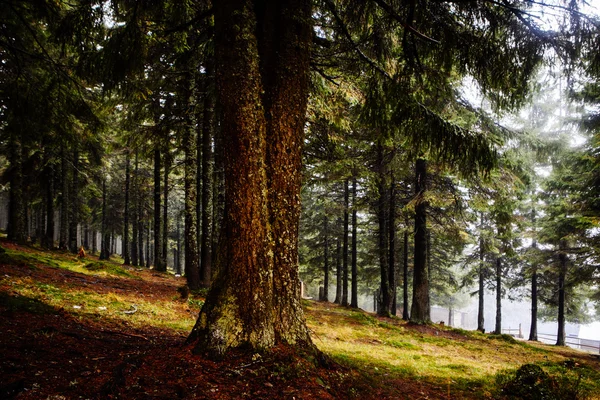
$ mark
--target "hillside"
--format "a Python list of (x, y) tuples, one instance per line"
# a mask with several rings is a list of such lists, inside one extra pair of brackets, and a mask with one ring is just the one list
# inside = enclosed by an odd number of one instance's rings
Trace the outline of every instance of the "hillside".
[[(0, 392), (1, 399), (149, 398), (158, 399), (190, 398), (207, 399), (346, 399), (400, 399), (509, 398), (510, 392), (516, 398), (543, 393), (549, 398), (600, 398), (600, 360), (597, 356), (565, 348), (518, 342), (507, 336), (486, 335), (433, 325), (415, 326), (397, 319), (380, 318), (366, 312), (344, 308), (330, 303), (304, 302), (307, 318), (314, 342), (327, 356), (319, 362), (301, 357), (282, 348), (269, 355), (239, 353), (217, 363), (193, 354), (185, 339), (192, 327), (202, 302), (201, 296), (183, 299), (178, 289), (184, 285), (183, 279), (145, 269), (124, 267), (117, 262), (99, 262), (94, 255), (81, 260), (70, 254), (44, 251), (3, 241), (1, 245), (6, 251), (0, 255)], [(519, 375), (521, 384), (515, 384), (515, 369), (527, 363), (541, 367), (543, 372), (533, 366)]]

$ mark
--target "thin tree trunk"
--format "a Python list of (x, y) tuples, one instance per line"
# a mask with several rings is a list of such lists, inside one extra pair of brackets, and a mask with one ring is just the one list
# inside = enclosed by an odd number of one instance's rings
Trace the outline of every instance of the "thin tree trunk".
[(205, 89), (206, 94), (205, 97), (203, 114), (202, 145), (202, 207), (200, 255), (201, 259), (201, 264), (200, 269), (202, 273), (201, 278), (203, 287), (209, 287), (211, 282), (212, 274), (212, 245), (211, 241), (212, 237), (210, 224), (212, 219), (210, 201), (212, 190), (211, 175), (212, 177), (211, 164), (212, 153), (211, 148), (211, 140), (213, 133), (215, 110), (215, 100), (209, 83), (214, 72), (213, 63), (209, 61), (207, 65), (207, 74), (209, 78), (206, 80)]
[(138, 176), (139, 171), (138, 158), (138, 152), (136, 149), (133, 175), (131, 179), (131, 185), (132, 201), (133, 205), (132, 210), (132, 228), (131, 251), (131, 265), (136, 266), (140, 265), (138, 255), (140, 254), (138, 250), (139, 220), (139, 215), (140, 211), (138, 197), (139, 199)]
[(556, 346), (565, 346), (565, 309), (566, 305), (565, 292), (565, 283), (567, 268), (567, 262), (566, 245), (564, 240), (560, 240), (559, 253), (560, 266), (558, 280), (558, 316), (557, 320), (558, 324)]
[(353, 178), (352, 193), (352, 245), (351, 249), (352, 257), (352, 275), (351, 298), (351, 307), (358, 308), (358, 302), (357, 261), (357, 208), (356, 204), (357, 188), (357, 182), (356, 177)]
[(8, 239), (22, 243), (26, 242), (26, 231), (27, 225), (26, 218), (25, 197), (24, 190), (23, 169), (22, 165), (23, 161), (23, 146), (18, 138), (10, 137), (9, 150), (10, 163), (12, 171), (10, 182), (9, 203)]
[(73, 153), (72, 176), (70, 195), (70, 206), (69, 229), (69, 249), (71, 253), (78, 253), (77, 236), (77, 230), (79, 219), (79, 152), (76, 145)]
[(409, 243), (408, 218), (406, 222), (406, 227), (404, 231), (403, 238), (403, 308), (402, 319), (406, 321), (410, 320), (409, 313), (409, 292), (408, 294), (409, 284), (408, 282), (409, 278), (409, 265), (408, 261), (409, 259), (408, 255), (409, 247)]
[(342, 263), (342, 259), (341, 242), (339, 236), (336, 241), (336, 254), (335, 258), (336, 262), (336, 295), (334, 303), (341, 304), (342, 298), (342, 270), (343, 272)]
[(378, 314), (385, 316), (390, 315), (391, 300), (389, 282), (389, 277), (388, 240), (387, 195), (388, 189), (386, 185), (386, 167), (384, 157), (384, 149), (382, 144), (378, 142), (377, 147), (378, 188), (378, 197), (377, 214), (379, 229), (378, 235), (379, 247), (378, 251), (379, 255), (380, 279), (380, 293), (378, 309)]
[(502, 295), (502, 262), (501, 257), (497, 257), (496, 260), (496, 317), (494, 334), (501, 334), (502, 332), (501, 323), (502, 325), (502, 311), (501, 313), (502, 307), (501, 303)]
[(427, 263), (427, 202), (425, 193), (427, 189), (427, 161), (423, 158), (418, 158), (416, 162), (416, 187), (417, 203), (415, 207), (414, 262), (413, 289), (413, 297), (410, 318), (412, 322), (421, 323), (426, 323), (430, 322), (429, 286), (429, 269)]
[[(192, 290), (196, 290), (200, 288), (200, 271), (198, 251), (197, 235), (198, 223), (196, 206), (198, 201), (197, 196), (196, 176), (197, 172), (197, 146), (195, 134), (195, 126), (194, 109), (195, 105), (193, 95), (193, 89), (195, 82), (192, 71), (188, 71), (186, 100), (187, 104), (186, 117), (186, 125), (183, 138), (183, 145), (185, 154), (184, 175), (184, 212), (185, 226), (184, 230), (185, 242), (185, 261), (184, 270), (188, 287)], [(179, 220), (177, 226), (179, 230)]]
[(349, 270), (348, 261), (348, 247), (349, 225), (349, 193), (348, 180), (345, 180), (344, 185), (344, 217), (343, 240), (343, 279), (342, 296), (342, 300), (341, 305), (348, 306), (348, 274)]
[(162, 247), (161, 238), (162, 240), (161, 231), (161, 157), (161, 152), (156, 142), (154, 152), (154, 257), (154, 266), (157, 271), (166, 271), (166, 266), (162, 264), (162, 258), (161, 253)]
[(46, 228), (43, 245), (45, 248), (52, 249), (54, 248), (54, 168), (53, 164), (49, 164), (46, 169)]
[(122, 242), (122, 249), (124, 261), (124, 265), (131, 265), (129, 243), (129, 210), (130, 188), (130, 152), (128, 148), (127, 150), (125, 164), (125, 194), (124, 217), (123, 235)]
[(60, 221), (59, 246), (59, 250), (67, 250), (68, 246), (69, 207), (69, 185), (67, 161), (64, 145), (61, 148), (61, 198)]
[(168, 212), (169, 181), (169, 173), (171, 168), (172, 158), (168, 146), (168, 144), (164, 154), (164, 168), (163, 172), (164, 174), (163, 197), (162, 210), (163, 214), (162, 219), (162, 250), (160, 253), (162, 258), (160, 264), (165, 267), (161, 270), (165, 271), (167, 270), (168, 240), (169, 227)]
[(182, 274), (181, 263), (181, 256), (182, 252), (181, 251), (182, 247), (181, 232), (181, 219), (179, 215), (177, 219), (176, 230), (177, 239), (176, 250), (176, 257), (175, 264), (176, 268), (175, 269), (177, 274), (181, 275)]
[(107, 198), (106, 189), (106, 177), (104, 176), (102, 184), (102, 217), (101, 228), (101, 249), (99, 259), (102, 260), (108, 260), (110, 255), (109, 252), (109, 246), (110, 236), (108, 232), (107, 225), (107, 213), (106, 196)]
[[(538, 309), (538, 293), (537, 284), (538, 282), (537, 265), (536, 261), (532, 266), (531, 289), (531, 320), (530, 331), (528, 340), (533, 341), (538, 341), (537, 329)], [(535, 209), (532, 210), (531, 220), (535, 236), (536, 215)], [(536, 237), (534, 236), (531, 247), (534, 251), (534, 253), (537, 248), (537, 242)]]
[(324, 225), (323, 229), (324, 235), (324, 278), (323, 297), (319, 300), (323, 301), (328, 302), (329, 276), (329, 234), (328, 219), (326, 215), (324, 218)]
[(484, 277), (484, 241), (483, 237), (480, 237), (479, 242), (479, 257), (478, 280), (478, 307), (477, 330), (481, 332), (485, 332), (484, 319), (484, 283), (485, 285)]
[(389, 262), (388, 271), (389, 285), (391, 297), (391, 314), (395, 316), (397, 315), (396, 284), (396, 262), (395, 258), (396, 254), (395, 233), (396, 235), (395, 202), (395, 185), (393, 172), (391, 176), (389, 203), (389, 224), (388, 228), (389, 236), (389, 252), (388, 250)]
[(146, 257), (146, 268), (148, 268), (149, 269), (152, 263), (151, 260), (151, 254), (153, 254), (154, 253), (150, 251), (151, 247), (151, 222), (146, 223), (146, 253), (145, 251)]

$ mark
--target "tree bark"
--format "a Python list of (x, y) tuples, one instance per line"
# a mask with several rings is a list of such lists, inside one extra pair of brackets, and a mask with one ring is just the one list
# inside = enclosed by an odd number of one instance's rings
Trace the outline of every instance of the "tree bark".
[(139, 197), (140, 195), (138, 185), (139, 175), (138, 152), (136, 149), (133, 175), (131, 179), (131, 189), (133, 206), (132, 215), (132, 229), (131, 252), (131, 263), (134, 267), (139, 265), (138, 236), (140, 210), (139, 205)]
[(565, 329), (565, 310), (566, 306), (565, 289), (565, 281), (567, 269), (567, 263), (566, 244), (564, 240), (561, 240), (559, 246), (559, 259), (560, 263), (559, 267), (558, 286), (558, 316), (557, 320), (558, 324), (556, 346), (566, 346), (565, 337), (566, 336)]
[(43, 247), (50, 249), (54, 249), (54, 168), (53, 164), (49, 164), (46, 168), (46, 199), (45, 203), (46, 207), (46, 228), (44, 238)]
[[(477, 330), (481, 332), (485, 332), (484, 319), (484, 293), (485, 295), (484, 288), (485, 284), (484, 277), (484, 240), (482, 236), (480, 236), (479, 241), (479, 257), (478, 280), (478, 309), (477, 326)], [(482, 223), (483, 225), (483, 215), (481, 215)]]
[(64, 145), (61, 145), (61, 199), (60, 220), (59, 243), (59, 250), (67, 250), (68, 242), (68, 236), (69, 232), (68, 230), (69, 218), (69, 184), (67, 162), (67, 157), (65, 152)]
[(329, 234), (328, 219), (325, 215), (323, 222), (324, 244), (323, 242), (324, 250), (324, 267), (323, 265), (324, 273), (324, 279), (323, 296), (319, 299), (322, 301), (328, 302), (329, 277)]
[(162, 260), (161, 251), (162, 250), (161, 221), (161, 152), (159, 147), (159, 143), (155, 143), (154, 156), (154, 266), (157, 271), (166, 271), (166, 265), (162, 265)]
[(415, 208), (414, 265), (413, 288), (413, 296), (410, 320), (416, 323), (429, 323), (431, 319), (430, 316), (429, 291), (429, 272), (427, 262), (427, 221), (426, 217), (428, 204), (425, 193), (427, 189), (427, 164), (426, 160), (422, 158), (418, 158), (416, 162), (416, 187), (417, 203)]
[(348, 306), (348, 274), (349, 270), (348, 261), (348, 247), (349, 225), (349, 193), (348, 180), (345, 180), (344, 185), (344, 216), (343, 239), (343, 267), (342, 297), (341, 306)]
[(314, 349), (306, 326), (300, 301), (300, 283), (297, 271), (298, 220), (300, 211), (301, 153), (308, 87), (309, 53), (311, 38), (311, 1), (303, 0), (285, 2), (273, 1), (227, 0), (215, 3), (215, 45), (217, 80), (223, 114), (222, 132), (226, 149), (226, 213), (223, 224), (222, 240), (217, 255), (217, 269), (212, 286), (189, 340), (196, 341), (196, 350), (219, 357), (232, 348), (268, 349), (278, 344), (283, 344)]
[[(530, 331), (528, 340), (533, 341), (538, 341), (537, 329), (538, 309), (538, 292), (537, 285), (538, 281), (537, 266), (537, 262), (532, 266), (531, 289), (531, 320)], [(536, 216), (536, 212), (533, 208), (532, 213), (531, 220), (535, 235)], [(535, 236), (534, 236), (531, 247), (533, 250), (537, 249), (537, 241)]]
[(193, 89), (195, 82), (192, 71), (187, 71), (188, 76), (186, 83), (187, 89), (185, 97), (187, 108), (185, 113), (186, 125), (184, 129), (183, 144), (185, 154), (184, 175), (184, 222), (185, 252), (184, 270), (187, 284), (191, 290), (196, 290), (200, 288), (200, 272), (197, 237), (198, 222), (196, 205), (198, 200), (197, 197), (197, 147), (194, 111), (195, 104), (193, 97)]
[(502, 261), (500, 255), (496, 259), (496, 314), (495, 327), (494, 334), (501, 334), (502, 332), (501, 323), (502, 325), (502, 306), (501, 302), (502, 296)]
[(110, 249), (109, 251), (110, 243), (110, 236), (107, 227), (107, 208), (106, 199), (107, 195), (106, 190), (106, 177), (104, 177), (102, 184), (102, 205), (101, 238), (101, 249), (99, 259), (102, 260), (108, 260), (110, 256)]
[(336, 253), (335, 257), (336, 263), (336, 295), (334, 303), (341, 304), (342, 298), (342, 270), (343, 272), (342, 263), (342, 250), (341, 241), (339, 237), (336, 240)]
[(388, 189), (386, 183), (386, 167), (384, 157), (384, 149), (382, 144), (378, 142), (377, 147), (378, 188), (378, 193), (377, 214), (379, 229), (378, 235), (379, 247), (380, 287), (380, 294), (378, 310), (379, 315), (387, 316), (390, 315), (391, 300), (389, 282), (388, 237), (387, 195)]
[(127, 150), (125, 164), (125, 193), (124, 216), (124, 224), (123, 228), (122, 249), (124, 261), (124, 265), (130, 265), (131, 261), (129, 245), (129, 218), (130, 186), (130, 153), (129, 148)]
[(212, 216), (210, 204), (210, 200), (212, 192), (212, 185), (211, 178), (212, 174), (211, 165), (212, 152), (211, 147), (211, 138), (213, 138), (215, 109), (215, 100), (210, 82), (210, 78), (214, 73), (213, 63), (209, 61), (207, 65), (207, 74), (209, 79), (206, 80), (202, 130), (202, 193), (201, 226), (200, 258), (201, 256), (200, 266), (202, 286), (209, 287), (212, 279), (212, 243), (211, 224)]
[(77, 236), (77, 230), (79, 219), (79, 152), (76, 145), (73, 154), (71, 181), (70, 198), (69, 204), (70, 203), (69, 229), (69, 249), (71, 253), (78, 253)]
[(396, 287), (396, 242), (395, 236), (396, 232), (395, 206), (395, 185), (393, 172), (391, 175), (391, 180), (389, 192), (389, 224), (388, 228), (389, 238), (389, 249), (388, 254), (389, 260), (388, 271), (389, 287), (391, 298), (391, 314), (395, 316), (397, 315), (396, 293), (397, 292)]
[(352, 260), (351, 273), (352, 277), (351, 296), (351, 307), (358, 308), (358, 302), (357, 261), (357, 208), (356, 204), (357, 188), (357, 181), (354, 176), (352, 187), (352, 233), (351, 256)]
[(26, 215), (23, 174), (23, 147), (21, 141), (11, 136), (9, 146), (9, 151), (10, 163), (12, 172), (10, 180), (9, 205), (8, 239), (22, 243), (26, 242), (27, 237), (26, 232), (27, 223), (26, 222)]
[(408, 218), (404, 232), (403, 239), (403, 308), (402, 319), (406, 321), (410, 320), (409, 311), (409, 295), (408, 290), (409, 286), (408, 282), (409, 276), (409, 265), (408, 263), (409, 257), (408, 258), (409, 245)]
[(163, 196), (162, 205), (162, 241), (161, 239), (162, 249), (160, 253), (161, 257), (161, 271), (166, 271), (168, 266), (167, 264), (168, 248), (168, 237), (169, 229), (168, 208), (169, 186), (169, 175), (172, 162), (172, 158), (169, 147), (168, 142), (164, 153), (164, 167), (163, 171), (164, 175)]

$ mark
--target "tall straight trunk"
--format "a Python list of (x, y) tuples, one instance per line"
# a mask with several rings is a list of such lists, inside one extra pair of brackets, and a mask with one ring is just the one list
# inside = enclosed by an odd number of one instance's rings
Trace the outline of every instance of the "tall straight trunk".
[(479, 257), (478, 280), (478, 307), (477, 326), (477, 330), (481, 332), (485, 332), (484, 319), (484, 283), (485, 285), (484, 277), (484, 241), (483, 237), (480, 237), (479, 242)]
[(427, 208), (428, 204), (426, 199), (427, 181), (427, 161), (423, 158), (418, 158), (416, 162), (416, 187), (417, 203), (415, 207), (414, 253), (413, 297), (410, 318), (412, 322), (421, 323), (427, 323), (431, 321), (430, 315), (429, 292), (429, 269), (427, 263)]
[(78, 253), (77, 236), (77, 230), (79, 219), (79, 152), (76, 145), (73, 153), (70, 196), (69, 235), (69, 250), (73, 253)]
[(352, 269), (351, 273), (352, 277), (351, 296), (351, 307), (358, 308), (358, 303), (357, 260), (357, 208), (356, 204), (357, 186), (357, 181), (354, 176), (352, 187), (352, 245), (351, 249), (352, 265)]
[(221, 104), (223, 111), (222, 130), (226, 154), (226, 212), (223, 224), (223, 237), (218, 250), (216, 272), (211, 288), (189, 340), (196, 341), (196, 350), (219, 356), (233, 348), (268, 349), (278, 344), (314, 349), (306, 326), (300, 301), (300, 283), (298, 275), (298, 229), (300, 209), (301, 157), (308, 92), (311, 37), (311, 2), (307, 0), (275, 1), (225, 0), (214, 4), (216, 72)]
[(324, 244), (323, 242), (324, 250), (324, 263), (323, 267), (324, 271), (324, 279), (323, 296), (319, 300), (328, 302), (329, 276), (329, 234), (328, 219), (325, 215), (323, 222)]
[(168, 213), (169, 180), (169, 173), (171, 168), (172, 158), (168, 146), (168, 144), (164, 154), (164, 167), (163, 171), (164, 175), (163, 196), (162, 205), (162, 238), (161, 242), (162, 246), (161, 255), (161, 265), (164, 266), (163, 272), (167, 270), (168, 241), (169, 226)]
[(402, 319), (406, 321), (410, 319), (409, 312), (409, 295), (408, 291), (409, 287), (408, 281), (409, 277), (409, 259), (408, 255), (409, 247), (409, 240), (408, 223), (407, 219), (406, 226), (403, 236), (403, 306)]
[(391, 299), (391, 314), (395, 316), (397, 315), (396, 283), (396, 259), (395, 261), (396, 251), (395, 236), (396, 232), (395, 207), (396, 207), (395, 200), (395, 185), (393, 172), (391, 175), (391, 181), (389, 193), (389, 224), (388, 228), (389, 238), (389, 248), (388, 255), (389, 259), (388, 274)]
[(102, 183), (102, 205), (101, 228), (101, 249), (99, 259), (102, 260), (108, 260), (110, 255), (109, 245), (110, 239), (110, 235), (107, 228), (107, 208), (106, 199), (107, 195), (106, 190), (106, 177), (104, 177)]
[(566, 346), (565, 335), (565, 312), (566, 304), (565, 283), (567, 268), (567, 263), (568, 261), (566, 251), (566, 244), (565, 240), (561, 240), (559, 246), (559, 259), (560, 263), (559, 267), (558, 286), (558, 316), (557, 321), (558, 325), (557, 334), (557, 339), (556, 346)]
[[(149, 229), (149, 224), (146, 224), (144, 220), (145, 213), (144, 212), (144, 193), (142, 190), (142, 181), (139, 173), (136, 173), (137, 178), (137, 189), (136, 193), (137, 197), (137, 209), (138, 211), (137, 216), (138, 230), (137, 247), (138, 251), (139, 261), (138, 265), (143, 267), (146, 259), (146, 267), (149, 268), (149, 264), (148, 260), (150, 259), (148, 251), (149, 247), (150, 246), (146, 246), (146, 252), (144, 257), (144, 232), (148, 228), (148, 232), (145, 239), (149, 242), (150, 240)], [(138, 169), (137, 160), (136, 158), (136, 170)]]
[(496, 314), (495, 327), (494, 334), (501, 334), (502, 332), (501, 323), (502, 325), (502, 306), (501, 302), (502, 296), (502, 261), (501, 257), (497, 257), (496, 260)]
[(380, 279), (380, 293), (378, 309), (378, 314), (386, 316), (390, 314), (391, 303), (391, 299), (389, 283), (389, 278), (388, 239), (388, 218), (387, 195), (388, 189), (386, 183), (386, 167), (384, 157), (384, 151), (383, 144), (377, 143), (377, 150), (378, 186), (378, 193), (377, 214), (379, 230), (378, 235), (379, 247), (378, 251), (379, 255)]
[(130, 265), (131, 261), (129, 245), (129, 213), (130, 207), (129, 205), (130, 199), (130, 152), (128, 148), (127, 150), (125, 164), (125, 193), (124, 216), (124, 221), (122, 243), (122, 249), (124, 261), (124, 265)]
[(67, 157), (65, 152), (64, 145), (62, 145), (60, 154), (61, 160), (61, 197), (60, 220), (59, 243), (59, 250), (67, 250), (68, 246), (68, 238), (69, 230), (68, 232), (69, 220), (69, 183), (67, 161)]
[(348, 265), (348, 256), (349, 222), (349, 189), (348, 180), (345, 180), (344, 185), (344, 216), (343, 239), (343, 281), (342, 296), (342, 300), (341, 304), (344, 306), (348, 306), (348, 274), (349, 270)]
[(161, 252), (162, 248), (161, 223), (161, 153), (158, 142), (154, 150), (154, 221), (154, 226), (154, 266), (157, 271), (166, 271), (166, 265), (162, 264), (162, 259)]
[(92, 253), (96, 253), (97, 251), (97, 232), (94, 228), (92, 231)]
[[(210, 286), (212, 274), (212, 243), (211, 224), (212, 216), (210, 204), (212, 182), (211, 157), (212, 159), (211, 140), (213, 136), (215, 113), (215, 99), (212, 90), (211, 79), (207, 79), (205, 86), (205, 93), (202, 130), (202, 202), (200, 255), (201, 259), (200, 265), (202, 285), (206, 287)], [(213, 63), (209, 61), (207, 65), (207, 74), (210, 78), (214, 73)]]
[(46, 228), (44, 238), (43, 247), (50, 249), (54, 248), (54, 168), (53, 164), (48, 164), (45, 175), (46, 177), (46, 197), (45, 201), (46, 209)]
[(90, 230), (89, 226), (88, 221), (86, 221), (83, 228), (84, 235), (83, 238), (83, 244), (84, 248), (86, 251), (90, 249), (89, 242)]
[[(534, 260), (534, 264), (532, 265), (531, 288), (531, 318), (530, 331), (528, 340), (533, 341), (538, 341), (537, 329), (538, 309), (538, 292), (537, 285), (538, 283), (537, 264)], [(532, 209), (531, 220), (535, 236), (536, 217), (536, 209)], [(534, 236), (531, 247), (535, 251), (537, 248), (537, 242), (536, 237)]]
[(23, 171), (23, 147), (20, 139), (11, 136), (9, 143), (9, 156), (12, 173), (10, 179), (9, 204), (8, 239), (23, 243), (27, 240), (27, 223), (25, 201)]
[(152, 254), (150, 250), (151, 248), (151, 222), (146, 223), (146, 249), (145, 253), (146, 259), (146, 268), (150, 268), (151, 264), (151, 254)]
[[(184, 212), (185, 262), (184, 269), (187, 285), (192, 290), (196, 290), (200, 288), (200, 273), (197, 237), (198, 223), (196, 206), (198, 201), (197, 196), (197, 147), (195, 129), (196, 122), (194, 111), (195, 106), (193, 88), (195, 85), (195, 80), (192, 71), (187, 71), (187, 91), (185, 97), (187, 105), (187, 109), (185, 114), (186, 120), (186, 127), (184, 128), (183, 145), (185, 155), (184, 174)], [(179, 235), (179, 218), (178, 220), (178, 237)]]
[(138, 206), (138, 198), (140, 195), (138, 189), (138, 175), (139, 171), (138, 158), (138, 151), (136, 150), (135, 154), (134, 165), (134, 169), (133, 174), (131, 178), (131, 189), (130, 191), (132, 195), (132, 236), (130, 244), (131, 248), (131, 264), (134, 266), (138, 266), (139, 262), (138, 251), (138, 242), (139, 216), (140, 210)]
[(181, 251), (182, 247), (181, 228), (181, 220), (180, 215), (177, 219), (176, 228), (176, 250), (175, 269), (176, 273), (180, 275), (182, 274), (181, 263)]
[(341, 304), (342, 298), (342, 274), (343, 270), (342, 263), (342, 247), (340, 238), (338, 237), (336, 241), (336, 253), (335, 257), (336, 263), (336, 295), (334, 303)]

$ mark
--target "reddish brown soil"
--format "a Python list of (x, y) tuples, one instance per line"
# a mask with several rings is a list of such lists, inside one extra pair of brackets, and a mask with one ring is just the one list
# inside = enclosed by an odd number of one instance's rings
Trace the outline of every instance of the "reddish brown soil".
[[(0, 399), (297, 399), (391, 399), (446, 398), (442, 390), (415, 381), (400, 381), (386, 382), (329, 362), (320, 363), (286, 348), (278, 348), (269, 354), (260, 356), (246, 353), (232, 354), (226, 360), (212, 361), (193, 353), (190, 346), (185, 345), (185, 335), (175, 331), (152, 328), (136, 329), (119, 320), (93, 320), (17, 295), (8, 285), (0, 286)], [(59, 268), (40, 265), (36, 268), (17, 263), (0, 263), (0, 276), (19, 277), (27, 276), (33, 280), (71, 287), (82, 286), (99, 293), (132, 292), (144, 293), (146, 297), (173, 299), (181, 282), (169, 276), (148, 271), (134, 272), (143, 279), (109, 278), (79, 274)], [(15, 301), (21, 302), (18, 308), (7, 306)], [(3, 247), (15, 246), (3, 241)]]

